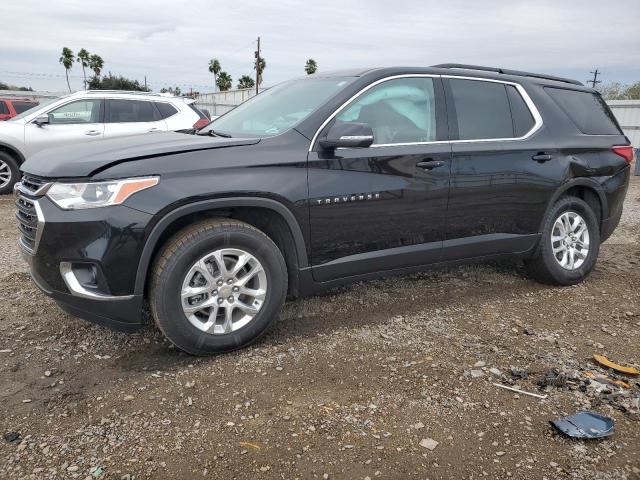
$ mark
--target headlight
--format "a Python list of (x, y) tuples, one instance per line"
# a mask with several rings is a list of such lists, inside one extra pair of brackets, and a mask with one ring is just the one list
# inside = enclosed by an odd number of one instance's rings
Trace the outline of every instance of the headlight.
[(54, 183), (45, 195), (61, 208), (66, 210), (87, 209), (121, 204), (134, 193), (154, 186), (159, 183), (159, 177), (146, 177), (99, 182), (77, 183)]

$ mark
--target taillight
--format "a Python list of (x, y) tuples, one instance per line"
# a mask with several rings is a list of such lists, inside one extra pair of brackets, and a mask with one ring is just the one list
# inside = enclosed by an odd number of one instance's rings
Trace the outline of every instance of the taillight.
[(612, 151), (616, 154), (624, 158), (625, 161), (630, 164), (632, 162), (634, 155), (634, 151), (633, 147), (629, 145), (623, 146), (613, 146)]
[(204, 118), (200, 119), (193, 125), (194, 130), (195, 129), (200, 129), (204, 127), (210, 123), (210, 122), (208, 119)]

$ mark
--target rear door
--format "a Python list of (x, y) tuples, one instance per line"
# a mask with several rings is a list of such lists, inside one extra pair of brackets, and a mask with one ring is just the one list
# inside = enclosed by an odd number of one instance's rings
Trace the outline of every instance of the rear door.
[(123, 99), (107, 99), (105, 111), (105, 138), (112, 138), (124, 136), (157, 132), (167, 130), (167, 126), (165, 121), (161, 119), (160, 113), (152, 101)]
[(25, 125), (25, 147), (29, 155), (46, 148), (57, 146), (81, 143), (103, 139), (104, 127), (102, 120), (102, 99), (82, 99), (70, 102), (54, 108), (46, 113), (50, 123), (39, 126), (32, 122)]
[(449, 186), (450, 146), (446, 141), (446, 114), (440, 77), (420, 76), (408, 76), (384, 80), (372, 86), (338, 111), (334, 119), (326, 125), (320, 137), (336, 122), (350, 122), (365, 123), (372, 127), (375, 143), (369, 148), (346, 148), (324, 151), (317, 146), (309, 153), (308, 172), (313, 276), (318, 281), (327, 281), (337, 278), (409, 267), (436, 262), (440, 259)]
[(449, 123), (452, 142), (452, 161), (451, 188), (443, 255), (444, 260), (476, 257), (485, 255), (525, 251), (535, 245), (537, 235), (548, 201), (559, 186), (562, 178), (562, 163), (551, 161), (557, 153), (556, 147), (550, 143), (549, 136), (540, 134), (541, 118), (523, 87), (517, 84), (492, 80), (457, 78), (446, 78), (445, 82)]

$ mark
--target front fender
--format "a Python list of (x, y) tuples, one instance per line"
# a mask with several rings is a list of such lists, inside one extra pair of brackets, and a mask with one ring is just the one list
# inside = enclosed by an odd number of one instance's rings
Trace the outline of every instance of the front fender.
[(295, 243), (298, 266), (302, 268), (308, 266), (308, 258), (303, 233), (293, 213), (284, 205), (276, 200), (260, 197), (228, 197), (199, 201), (178, 207), (165, 214), (155, 225), (147, 238), (139, 263), (136, 275), (135, 294), (143, 294), (150, 264), (156, 247), (164, 231), (175, 221), (182, 217), (195, 213), (215, 209), (237, 207), (253, 207), (266, 208), (274, 211), (282, 216), (288, 225), (292, 234)]

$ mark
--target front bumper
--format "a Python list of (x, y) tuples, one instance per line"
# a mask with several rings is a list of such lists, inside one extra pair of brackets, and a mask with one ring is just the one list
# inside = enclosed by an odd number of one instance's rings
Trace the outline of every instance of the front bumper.
[(117, 330), (131, 331), (143, 326), (143, 295), (134, 295), (134, 288), (137, 269), (145, 238), (145, 230), (153, 216), (122, 205), (88, 210), (69, 211), (61, 210), (45, 196), (29, 198), (18, 196), (18, 202), (22, 197), (32, 203), (37, 211), (37, 242), (33, 248), (26, 244), (23, 230), (20, 245), (24, 257), (30, 267), (31, 275), (38, 288), (52, 298), (68, 313)]

